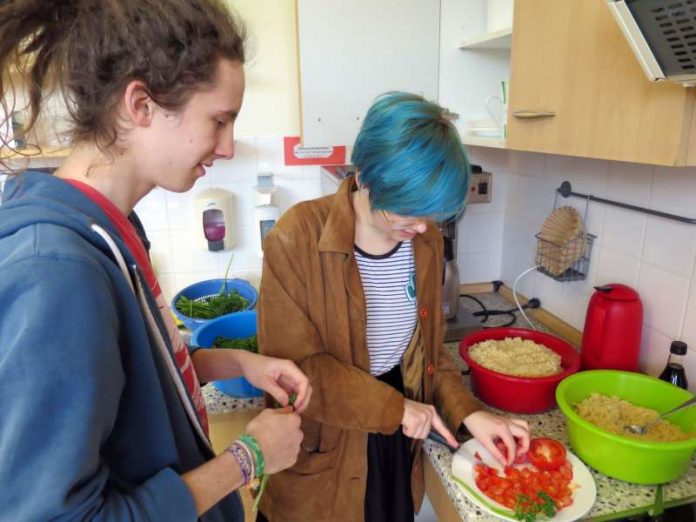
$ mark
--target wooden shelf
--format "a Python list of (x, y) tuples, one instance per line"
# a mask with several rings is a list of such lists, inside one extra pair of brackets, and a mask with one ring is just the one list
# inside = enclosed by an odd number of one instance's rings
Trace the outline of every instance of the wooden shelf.
[(485, 147), (503, 149), (507, 148), (505, 139), (498, 137), (483, 137), (464, 134), (462, 137), (462, 141), (464, 145)]
[(466, 39), (460, 43), (458, 47), (465, 50), (474, 49), (511, 49), (512, 33), (512, 26), (501, 30), (485, 33), (475, 37)]
[(65, 158), (70, 154), (72, 149), (68, 148), (45, 147), (39, 150), (38, 148), (31, 147), (31, 148), (12, 150), (2, 150), (0, 153), (0, 159), (20, 160), (21, 159), (35, 160), (40, 159)]

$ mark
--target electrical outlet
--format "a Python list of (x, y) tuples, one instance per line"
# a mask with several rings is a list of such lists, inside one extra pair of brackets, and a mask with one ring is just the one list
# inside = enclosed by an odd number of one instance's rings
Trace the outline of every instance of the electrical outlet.
[(492, 198), (492, 174), (488, 172), (472, 172), (470, 177), (469, 186), (469, 190), (467, 202), (470, 204), (485, 203), (490, 203)]

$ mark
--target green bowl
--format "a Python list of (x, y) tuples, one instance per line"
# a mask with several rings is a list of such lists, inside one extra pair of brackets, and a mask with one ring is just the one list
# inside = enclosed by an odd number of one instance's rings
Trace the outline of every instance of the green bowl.
[[(595, 370), (576, 373), (561, 381), (556, 390), (556, 402), (566, 418), (570, 444), (575, 454), (590, 466), (611, 477), (638, 484), (657, 484), (669, 482), (681, 476), (687, 471), (696, 446), (696, 438), (677, 442), (644, 442), (608, 432), (581, 418), (575, 411), (573, 406), (593, 393), (619, 397), (639, 406), (650, 408), (662, 413), (691, 398), (692, 393), (655, 378), (637, 373), (609, 370)], [(687, 432), (696, 432), (696, 407), (691, 407), (670, 416), (669, 420)]]

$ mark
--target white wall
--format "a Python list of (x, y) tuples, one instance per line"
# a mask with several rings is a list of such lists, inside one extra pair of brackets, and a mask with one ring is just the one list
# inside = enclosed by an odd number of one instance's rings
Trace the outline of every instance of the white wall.
[[(650, 374), (657, 374), (665, 365), (671, 340), (682, 339), (690, 345), (688, 361), (692, 384), (696, 385), (696, 255), (696, 225), (688, 225), (592, 202), (588, 207), (587, 230), (597, 236), (592, 252), (588, 279), (580, 282), (560, 283), (538, 272), (532, 272), (520, 282), (519, 289), (525, 296), (539, 296), (544, 307), (579, 329), (583, 328), (587, 304), (595, 286), (608, 283), (624, 283), (638, 290), (644, 305), (644, 324), (640, 366)], [(503, 194), (494, 193), (495, 208), (503, 205), (505, 210), (500, 278), (510, 285), (524, 269), (533, 266), (536, 246), (534, 236), (549, 213), (553, 210), (555, 190), (563, 180), (570, 181), (575, 191), (696, 218), (696, 168), (672, 168), (539, 154), (502, 151), (494, 149), (471, 148), (471, 157), (493, 173), (498, 186), (504, 185)], [(460, 229), (465, 236), (475, 215), (480, 222), (476, 225), (498, 230), (500, 216), (494, 212), (490, 215), (479, 214), (465, 215)], [(461, 249), (458, 256), (461, 274), (475, 273), (479, 269), (466, 266), (476, 260)], [(582, 213), (586, 204), (579, 198), (559, 198), (559, 205), (571, 204)], [(494, 249), (490, 249), (486, 262), (491, 262)], [(467, 282), (481, 281), (474, 277)]]

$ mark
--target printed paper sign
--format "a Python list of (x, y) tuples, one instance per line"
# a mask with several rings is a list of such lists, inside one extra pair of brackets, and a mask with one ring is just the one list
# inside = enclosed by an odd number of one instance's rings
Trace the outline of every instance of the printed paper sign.
[(295, 166), (302, 165), (338, 165), (345, 164), (346, 146), (303, 147), (300, 142), (300, 137), (284, 137), (284, 151), (285, 165)]

